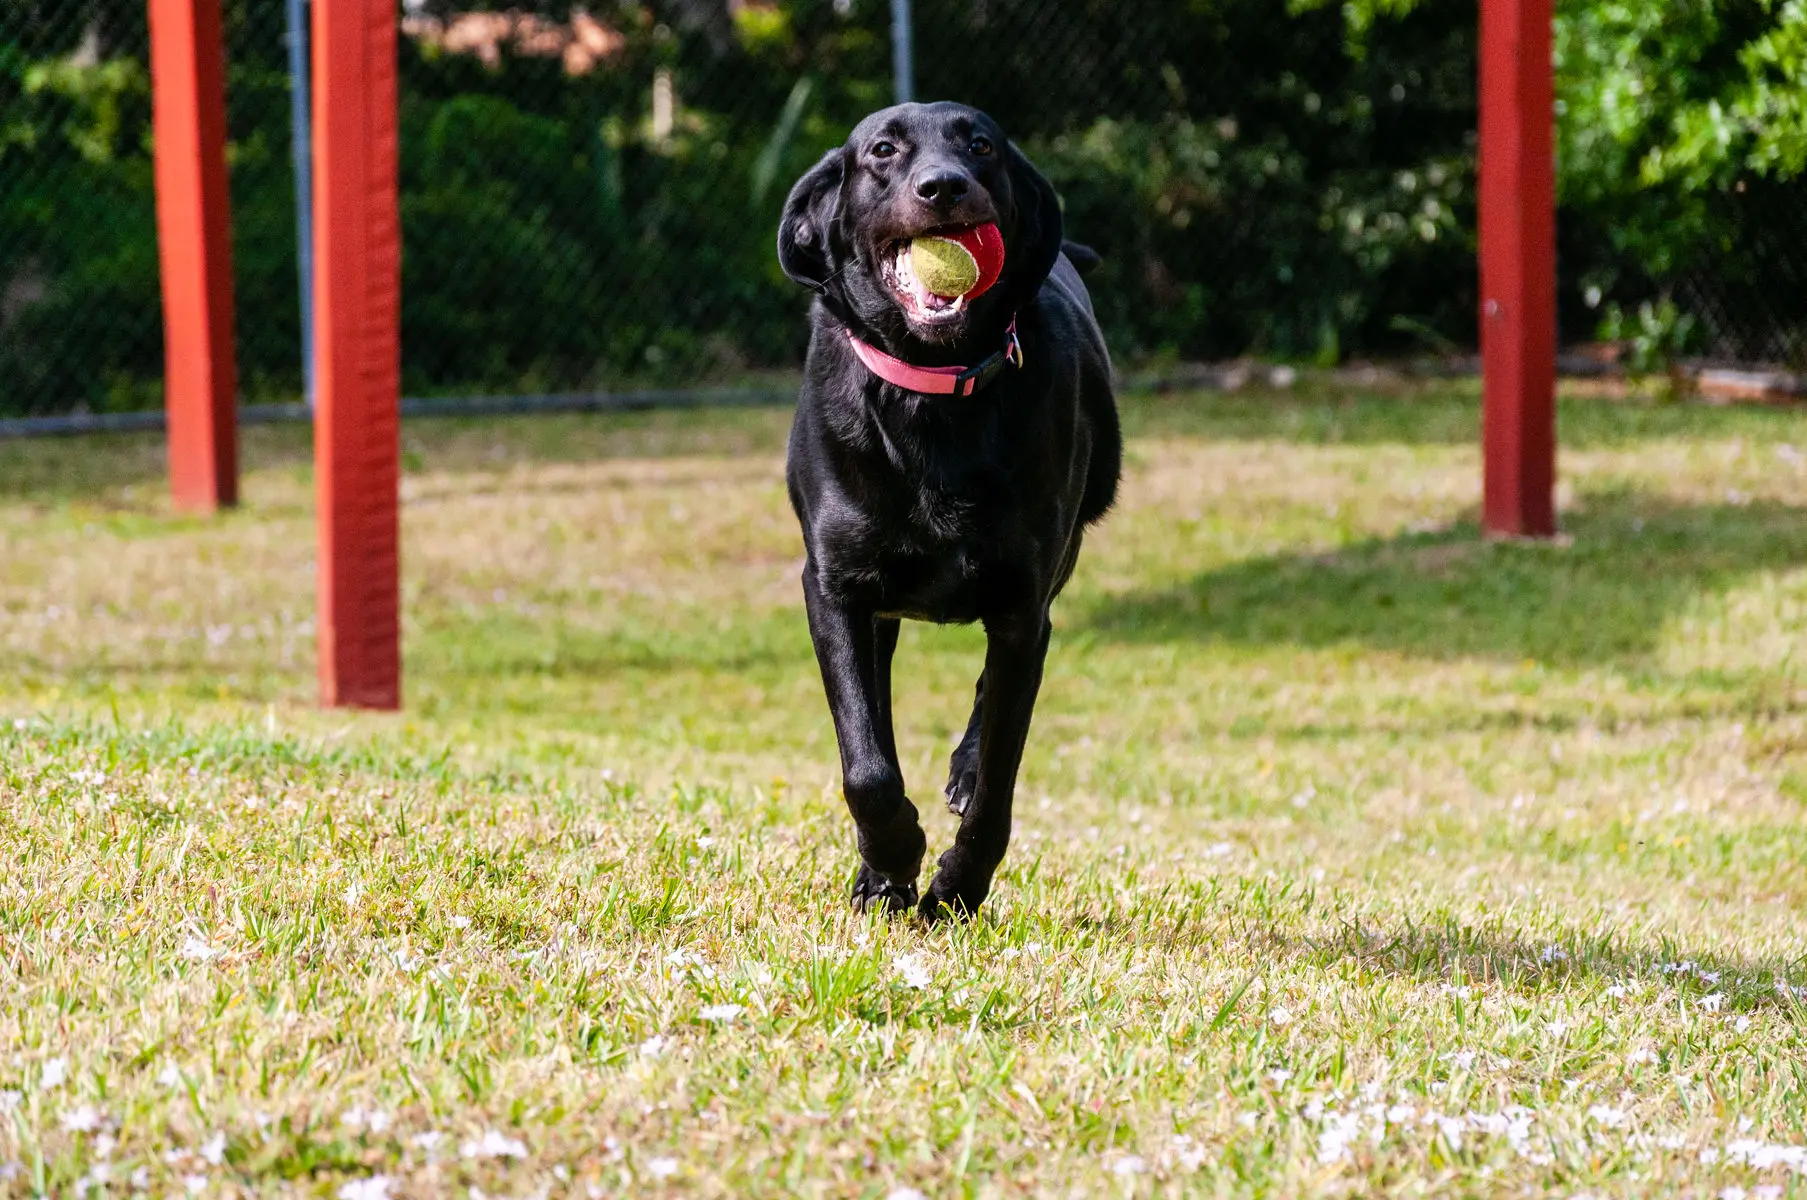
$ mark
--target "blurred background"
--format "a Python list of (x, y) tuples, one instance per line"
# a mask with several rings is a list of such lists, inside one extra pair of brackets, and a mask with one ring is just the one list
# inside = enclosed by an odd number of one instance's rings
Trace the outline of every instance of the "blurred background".
[[(892, 93), (891, 12), (886, 0), (685, 0), (511, 5), (411, 0), (402, 10), (403, 389), (413, 397), (737, 384), (796, 369), (803, 350), (805, 296), (779, 274), (770, 245), (789, 182)], [(1476, 7), (1472, 0), (915, 0), (917, 96), (968, 100), (997, 116), (1063, 192), (1071, 235), (1098, 247), (1107, 262), (1094, 287), (1120, 365), (1145, 369), (1240, 356), (1329, 365), (1364, 356), (1460, 356), (1473, 345)], [(1565, 344), (1621, 340), (1637, 354), (1799, 367), (1807, 354), (1807, 5), (1766, 0), (1559, 0), (1560, 320)], [(0, 9), (0, 416), (153, 408), (161, 404), (161, 347), (144, 0), (8, 0)], [(241, 379), (248, 402), (295, 401), (302, 385), (287, 29), (283, 0), (225, 0), (230, 163)]]

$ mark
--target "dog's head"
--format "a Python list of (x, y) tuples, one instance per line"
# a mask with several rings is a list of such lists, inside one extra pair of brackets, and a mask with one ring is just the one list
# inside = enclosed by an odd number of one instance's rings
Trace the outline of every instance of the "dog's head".
[[(794, 185), (782, 214), (778, 239), (779, 261), (789, 277), (818, 291), (833, 314), (853, 327), (875, 330), (893, 342), (911, 339), (943, 347), (961, 341), (969, 330), (993, 328), (1034, 297), (1059, 257), (1062, 238), (1061, 213), (1053, 188), (987, 115), (969, 106), (946, 103), (894, 105), (864, 119), (841, 148), (829, 152)], [(1005, 261), (998, 283), (967, 303), (931, 296), (899, 268), (899, 258), (916, 236), (969, 228), (990, 222), (998, 226), (1005, 242)]]

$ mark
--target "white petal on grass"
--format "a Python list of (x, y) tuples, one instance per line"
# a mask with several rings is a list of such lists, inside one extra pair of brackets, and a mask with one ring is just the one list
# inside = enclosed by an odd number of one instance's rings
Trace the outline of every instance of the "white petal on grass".
[(932, 974), (918, 956), (911, 954), (906, 954), (898, 957), (893, 963), (905, 986), (918, 990), (927, 988), (932, 980)]
[(679, 1164), (675, 1158), (667, 1157), (657, 1157), (650, 1160), (647, 1164), (647, 1172), (656, 1179), (666, 1179), (677, 1173)]
[(725, 1003), (705, 1007), (699, 1011), (698, 1015), (701, 1020), (714, 1023), (730, 1023), (745, 1011), (744, 1007), (737, 1004)]
[(926, 1196), (919, 1190), (909, 1187), (899, 1187), (889, 1192), (885, 1200), (927, 1200)]
[(1441, 1134), (1452, 1151), (1459, 1152), (1462, 1148), (1465, 1125), (1460, 1119), (1437, 1116), (1435, 1120)]
[(60, 1122), (62, 1129), (68, 1132), (85, 1133), (92, 1133), (101, 1128), (106, 1119), (103, 1113), (88, 1104), (63, 1112)]
[(472, 923), (471, 919), (467, 916), (461, 915), (454, 915), (449, 918), (450, 923), (454, 928), (462, 930), (469, 928)]
[(226, 1137), (223, 1133), (217, 1132), (199, 1147), (197, 1153), (211, 1165), (218, 1166), (222, 1164), (226, 1145)]
[(496, 1130), (489, 1130), (479, 1139), (468, 1140), (460, 1145), (460, 1156), (469, 1159), (522, 1158), (527, 1157), (527, 1148), (522, 1140), (510, 1138)]
[(368, 1178), (344, 1183), (336, 1192), (337, 1200), (389, 1200), (391, 1181), (389, 1176), (379, 1174)]
[(1807, 1147), (1774, 1144), (1755, 1139), (1738, 1139), (1728, 1144), (1725, 1150), (1725, 1158), (1730, 1163), (1741, 1163), (1758, 1170), (1767, 1170), (1777, 1166), (1785, 1166), (1799, 1173), (1807, 1173)]
[(178, 952), (181, 958), (192, 961), (207, 962), (219, 956), (222, 952), (204, 940), (190, 934), (184, 941)]
[(172, 1063), (163, 1066), (158, 1073), (156, 1081), (159, 1085), (168, 1088), (174, 1088), (182, 1085), (184, 1081), (181, 1070)]
[(374, 1134), (381, 1135), (393, 1125), (393, 1114), (378, 1109), (366, 1110), (355, 1107), (345, 1111), (340, 1118), (342, 1124), (353, 1129), (365, 1129)]
[(1349, 1144), (1360, 1134), (1358, 1114), (1346, 1115), (1328, 1111), (1325, 1115), (1325, 1127), (1318, 1137), (1318, 1162), (1327, 1165), (1340, 1161), (1349, 1155)]
[(1591, 1107), (1586, 1111), (1589, 1118), (1600, 1125), (1610, 1128), (1615, 1128), (1623, 1125), (1627, 1118), (1627, 1114), (1622, 1110), (1610, 1106), (1596, 1105)]
[(656, 1034), (639, 1044), (638, 1051), (641, 1056), (647, 1058), (659, 1058), (670, 1045), (670, 1039), (662, 1034)]
[(67, 1078), (67, 1063), (65, 1058), (59, 1056), (46, 1060), (41, 1070), (38, 1082), (38, 1088), (44, 1090), (61, 1087)]
[(1718, 1012), (1723, 1005), (1725, 997), (1723, 993), (1715, 992), (1702, 997), (1698, 1001), (1699, 1007), (1708, 1012)]
[(1111, 1168), (1113, 1173), (1120, 1176), (1138, 1175), (1146, 1172), (1148, 1163), (1142, 1158), (1135, 1155), (1127, 1155), (1117, 1160)]
[(1291, 1011), (1282, 1006), (1275, 1006), (1269, 1011), (1268, 1018), (1275, 1026), (1284, 1026), (1290, 1023), (1294, 1017)]

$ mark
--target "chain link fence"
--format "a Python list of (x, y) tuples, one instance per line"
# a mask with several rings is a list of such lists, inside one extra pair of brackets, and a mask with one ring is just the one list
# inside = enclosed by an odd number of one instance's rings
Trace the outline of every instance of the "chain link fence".
[[(417, 397), (746, 383), (800, 363), (806, 296), (778, 272), (771, 241), (788, 184), (892, 92), (890, 10), (886, 0), (599, 0), (588, 5), (411, 0), (400, 8), (404, 390)], [(1154, 0), (914, 0), (917, 93), (970, 100), (997, 116), (1062, 190), (1070, 232), (1105, 255), (1094, 291), (1120, 361), (1221, 358), (1246, 353), (1328, 362), (1354, 354), (1453, 349), (1473, 343), (1474, 14), (1462, 5), (1433, 5), (1375, 32), (1353, 56), (1335, 5), (1287, 12), (1264, 0), (1177, 5)], [(0, 8), (0, 416), (153, 407), (160, 401), (161, 347), (143, 0), (12, 0)], [(1602, 300), (1627, 305), (1665, 294), (1698, 319), (1696, 349), (1728, 359), (1798, 363), (1807, 355), (1807, 210), (1798, 185), (1727, 194), (1726, 215), (1698, 250), (1662, 279), (1623, 268), (1580, 218), (1564, 217), (1562, 309), (1565, 339), (1595, 337)], [(294, 401), (303, 387), (284, 0), (225, 0), (229, 145), (240, 371), (248, 401)]]
[(1807, 369), (1807, 177), (1784, 184), (1747, 182), (1712, 197), (1708, 209), (1716, 231), (1705, 247), (1672, 279), (1672, 295), (1677, 310), (1695, 323), (1683, 348), (1724, 364), (1774, 363)]
[[(0, 8), (0, 416), (139, 409), (160, 406), (163, 353), (151, 143), (147, 8), (141, 0), (11, 0)], [(284, 15), (281, 0), (228, 0), (224, 9), (230, 181), (239, 357), (247, 398), (293, 400), (299, 391), (300, 365), (295, 223)]]

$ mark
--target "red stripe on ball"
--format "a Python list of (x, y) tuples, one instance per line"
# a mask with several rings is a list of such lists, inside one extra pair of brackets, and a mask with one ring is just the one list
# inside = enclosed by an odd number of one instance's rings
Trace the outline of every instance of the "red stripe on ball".
[(963, 231), (942, 233), (938, 235), (961, 245), (972, 255), (979, 271), (978, 282), (965, 294), (968, 299), (975, 298), (991, 288), (1001, 275), (1005, 258), (1005, 244), (997, 224), (987, 223)]

